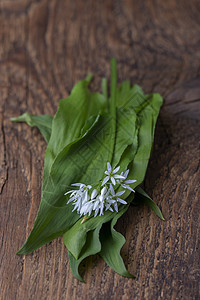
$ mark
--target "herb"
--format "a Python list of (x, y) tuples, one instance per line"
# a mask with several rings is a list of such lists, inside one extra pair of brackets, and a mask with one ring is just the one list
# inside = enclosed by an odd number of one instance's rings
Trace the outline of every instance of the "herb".
[(155, 125), (162, 102), (162, 97), (158, 94), (145, 95), (138, 85), (131, 87), (128, 81), (123, 82), (117, 88), (116, 60), (111, 59), (111, 87), (110, 98), (108, 98), (107, 79), (102, 79), (102, 94), (91, 92), (88, 87), (92, 77), (90, 73), (85, 80), (79, 81), (73, 88), (70, 96), (65, 99), (60, 100), (58, 110), (53, 118), (47, 115), (37, 116), (26, 113), (19, 117), (11, 120), (18, 122), (24, 121), (31, 126), (37, 126), (47, 142), (44, 167), (41, 202), (33, 228), (26, 242), (16, 254), (26, 254), (62, 235), (64, 243), (67, 248), (72, 272), (77, 279), (83, 280), (78, 271), (79, 266), (83, 259), (98, 252), (108, 265), (119, 274), (129, 277), (133, 277), (126, 269), (120, 254), (120, 250), (125, 242), (125, 238), (121, 234), (114, 230), (114, 226), (119, 218), (125, 213), (131, 203), (136, 204), (144, 203), (151, 207), (160, 218), (164, 219), (161, 212), (154, 202), (139, 186), (143, 182), (152, 148)]

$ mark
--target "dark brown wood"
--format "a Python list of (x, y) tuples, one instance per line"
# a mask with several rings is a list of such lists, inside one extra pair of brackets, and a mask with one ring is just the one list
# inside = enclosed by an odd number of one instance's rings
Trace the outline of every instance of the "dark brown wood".
[[(136, 1), (128, 0), (124, 1), (24, 0), (1, 0), (0, 5), (0, 131), (0, 233), (1, 241), (0, 262), (0, 296), (2, 300), (26, 299), (200, 299), (199, 283), (200, 269), (199, 257), (200, 235), (199, 230), (200, 218), (199, 189), (200, 175), (199, 171), (200, 79), (200, 1)], [(55, 114), (59, 99), (68, 95), (74, 83), (83, 78), (89, 71), (95, 74), (93, 85), (94, 90), (100, 90), (100, 79), (104, 76), (109, 76), (109, 60), (113, 55), (118, 59), (119, 81), (130, 79), (132, 83), (139, 83), (146, 92), (160, 92), (166, 98), (157, 125), (155, 143), (145, 181), (145, 188), (162, 210), (167, 221), (161, 222), (147, 207), (131, 207), (128, 212), (118, 223), (116, 227), (126, 236), (127, 242), (123, 248), (122, 254), (129, 271), (136, 275), (136, 280), (124, 278), (115, 273), (97, 256), (87, 259), (82, 267), (86, 284), (78, 282), (71, 274), (67, 253), (61, 238), (24, 257), (15, 254), (27, 237), (32, 227), (39, 206), (45, 143), (38, 130), (22, 124), (12, 124), (9, 119), (26, 111), (37, 114), (46, 113)]]

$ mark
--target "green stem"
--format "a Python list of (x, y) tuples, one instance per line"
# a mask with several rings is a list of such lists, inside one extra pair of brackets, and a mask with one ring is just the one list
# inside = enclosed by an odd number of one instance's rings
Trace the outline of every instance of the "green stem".
[(111, 60), (111, 95), (110, 108), (110, 112), (113, 119), (114, 120), (113, 123), (115, 126), (116, 128), (116, 97), (117, 79), (117, 69), (116, 60), (117, 59), (113, 58)]
[(88, 84), (88, 86), (91, 81), (93, 76), (93, 75), (94, 74), (90, 73), (86, 76), (85, 80)]
[(103, 78), (101, 84), (102, 89), (102, 93), (105, 98), (107, 104), (107, 108), (109, 111), (108, 102), (108, 83), (106, 78)]
[(116, 97), (117, 79), (117, 67), (116, 60), (117, 59), (113, 58), (111, 60), (111, 88), (110, 95), (111, 93), (110, 102), (110, 113), (112, 120), (111, 119), (111, 124), (112, 132), (114, 132), (113, 139), (112, 141), (111, 139), (111, 154), (110, 161), (112, 164), (112, 160), (115, 146), (116, 132)]
[(102, 88), (102, 92), (107, 102), (108, 96), (108, 86), (107, 79), (105, 78), (102, 79), (102, 85), (101, 83)]

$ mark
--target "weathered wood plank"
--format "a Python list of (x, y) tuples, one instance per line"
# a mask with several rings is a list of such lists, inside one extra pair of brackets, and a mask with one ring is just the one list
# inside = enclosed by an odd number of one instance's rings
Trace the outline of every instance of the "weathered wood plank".
[[(31, 0), (5, 1), (0, 2), (0, 126), (0, 234), (1, 240), (0, 291), (1, 299), (150, 299), (200, 299), (199, 282), (200, 273), (199, 246), (200, 242), (199, 165), (200, 152), (199, 147), (200, 74), (199, 23), (200, 1), (183, 1), (179, 3), (173, 0), (163, 2), (155, 1), (97, 1)], [(38, 131), (23, 124), (12, 124), (8, 119), (27, 111), (38, 114), (45, 113), (54, 114), (59, 99), (68, 95), (74, 83), (83, 78), (90, 71), (96, 75), (92, 86), (97, 91), (100, 87), (100, 79), (104, 76), (109, 76), (109, 60), (113, 55), (118, 59), (119, 81), (128, 79), (139, 84), (148, 92), (157, 91), (165, 95), (165, 102), (160, 115), (156, 132), (155, 144), (144, 185), (146, 189), (163, 211), (167, 221), (162, 222), (145, 207), (132, 207), (116, 226), (127, 238), (122, 254), (129, 271), (137, 275), (134, 280), (121, 277), (113, 272), (98, 256), (87, 259), (82, 267), (86, 284), (82, 284), (72, 277), (66, 251), (61, 238), (25, 257), (14, 255), (31, 230), (39, 205), (45, 143)]]

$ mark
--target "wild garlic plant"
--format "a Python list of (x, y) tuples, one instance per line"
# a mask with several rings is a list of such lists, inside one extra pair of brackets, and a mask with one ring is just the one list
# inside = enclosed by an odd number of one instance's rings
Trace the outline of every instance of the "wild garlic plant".
[[(134, 277), (127, 271), (120, 253), (121, 248), (125, 241), (124, 237), (113, 228), (117, 221), (125, 212), (134, 197), (128, 197), (129, 192), (136, 188), (135, 199), (145, 203), (151, 207), (160, 218), (164, 219), (160, 210), (153, 201), (139, 186), (144, 179), (153, 143), (153, 139), (156, 121), (163, 101), (161, 96), (156, 93), (146, 95), (138, 85), (131, 86), (128, 81), (121, 82), (118, 88), (117, 83), (117, 70), (116, 61), (113, 57), (111, 65), (110, 94), (108, 90), (107, 78), (102, 79), (102, 93), (90, 92), (89, 85), (92, 78), (91, 74), (76, 84), (68, 97), (60, 101), (57, 113), (54, 117), (47, 115), (35, 115), (27, 113), (11, 120), (18, 122), (25, 122), (31, 126), (37, 126), (47, 143), (42, 189), (41, 204), (32, 230), (27, 240), (17, 254), (26, 254), (33, 251), (62, 234), (64, 244), (68, 250), (70, 265), (73, 275), (78, 279), (83, 281), (78, 271), (80, 263), (89, 255), (98, 253), (112, 269), (123, 276)], [(121, 157), (130, 164), (130, 170), (120, 170), (120, 166), (112, 168), (110, 163), (107, 163), (107, 169), (102, 177), (102, 171), (98, 167), (102, 157)], [(138, 166), (134, 171), (136, 182), (130, 177), (136, 164)], [(82, 179), (92, 176), (92, 181), (86, 182)], [(90, 220), (82, 227), (82, 223), (91, 216)], [(63, 209), (63, 196), (66, 192), (64, 200), (67, 204)], [(84, 216), (79, 223), (80, 216)], [(66, 190), (73, 182), (72, 187)], [(83, 155), (88, 158), (83, 160)], [(107, 226), (102, 225), (107, 222)]]
[[(77, 187), (80, 189), (71, 190), (65, 193), (65, 195), (71, 195), (67, 203), (73, 203), (74, 207), (73, 211), (77, 211), (78, 214), (86, 216), (86, 215), (90, 216), (94, 212), (94, 217), (103, 215), (105, 211), (110, 210), (111, 212), (118, 211), (118, 204), (128, 204), (125, 200), (119, 198), (125, 193), (126, 189), (133, 191), (131, 192), (136, 192), (129, 186), (137, 180), (126, 180), (130, 170), (126, 170), (124, 173), (118, 174), (119, 169), (120, 171), (120, 165), (114, 169), (112, 169), (111, 165), (108, 161), (107, 165), (107, 169), (105, 172), (105, 177), (102, 181), (100, 187), (94, 188), (90, 185), (86, 185), (83, 183), (75, 183), (71, 185)], [(115, 190), (117, 188), (121, 186), (123, 190), (116, 193)]]

